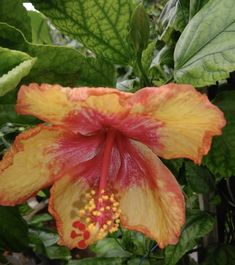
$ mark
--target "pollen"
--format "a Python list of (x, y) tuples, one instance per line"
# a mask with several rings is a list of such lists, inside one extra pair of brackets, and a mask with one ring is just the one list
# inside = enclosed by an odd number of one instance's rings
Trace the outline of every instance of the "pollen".
[[(87, 241), (92, 242), (92, 237), (96, 237), (96, 240), (104, 238), (108, 233), (112, 233), (118, 230), (120, 219), (121, 210), (120, 210), (117, 196), (115, 192), (107, 192), (103, 190), (99, 191), (92, 190), (85, 195), (85, 204), (83, 208), (79, 210), (79, 221), (74, 222), (73, 229), (71, 233), (71, 236), (73, 239), (79, 236), (80, 242), (79, 240), (78, 244), (80, 248), (85, 247)], [(78, 232), (74, 231), (74, 228), (78, 228)], [(84, 228), (79, 222), (86, 225), (84, 225)], [(82, 231), (79, 229), (82, 228)]]

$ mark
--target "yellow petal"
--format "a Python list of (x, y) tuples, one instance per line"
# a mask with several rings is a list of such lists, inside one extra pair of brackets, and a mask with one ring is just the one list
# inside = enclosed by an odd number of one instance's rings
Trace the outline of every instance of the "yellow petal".
[(183, 157), (191, 159), (196, 163), (200, 163), (203, 155), (207, 154), (211, 145), (211, 140), (213, 136), (221, 134), (221, 130), (225, 124), (223, 113), (215, 106), (209, 102), (207, 96), (197, 92), (191, 85), (184, 85), (170, 84), (157, 88), (145, 88), (137, 92), (131, 99), (133, 106), (131, 113), (133, 115), (144, 115), (159, 124), (159, 126), (156, 130), (157, 142), (155, 150), (153, 142), (153, 150), (160, 156), (167, 159)]
[(106, 209), (101, 208), (97, 209), (97, 205), (95, 201), (95, 197), (96, 191), (91, 189), (85, 181), (80, 178), (74, 178), (67, 175), (57, 181), (56, 181), (51, 190), (51, 196), (49, 204), (49, 210), (56, 220), (56, 223), (60, 238), (59, 244), (64, 245), (71, 249), (76, 248), (85, 248), (89, 245), (105, 237), (109, 231), (113, 231), (114, 227), (111, 220), (107, 220), (107, 224), (103, 224), (102, 227), (98, 223), (94, 222), (94, 218), (97, 218), (104, 213)]
[(124, 227), (141, 232), (153, 239), (156, 240), (161, 249), (169, 244), (176, 244), (180, 235), (181, 228), (185, 221), (184, 199), (180, 188), (174, 177), (171, 173), (148, 147), (136, 142), (132, 144), (136, 147), (145, 162), (144, 165), (142, 161), (141, 168), (145, 169), (143, 172), (148, 172), (146, 178), (141, 177), (139, 181), (122, 188), (120, 194), (121, 222)]
[(22, 86), (19, 91), (17, 104), (16, 108), (18, 113), (33, 115), (45, 121), (58, 125), (64, 124), (66, 127), (71, 126), (72, 129), (79, 131), (89, 131), (89, 128), (86, 129), (87, 125), (92, 130), (95, 125), (94, 131), (101, 127), (110, 120), (114, 119), (118, 114), (119, 116), (127, 111), (127, 108), (125, 99), (133, 94), (121, 92), (115, 89), (105, 88), (86, 88), (88, 87), (74, 88), (64, 87), (57, 85), (41, 84), (43, 85), (31, 84), (28, 86)]
[(21, 203), (25, 201), (42, 188), (50, 185), (53, 180), (50, 176), (50, 172), (49, 165), (53, 155), (47, 152), (47, 148), (53, 146), (60, 133), (55, 129), (40, 125), (35, 128), (22, 133), (18, 136), (10, 149), (5, 155), (0, 163), (0, 205), (13, 205)]

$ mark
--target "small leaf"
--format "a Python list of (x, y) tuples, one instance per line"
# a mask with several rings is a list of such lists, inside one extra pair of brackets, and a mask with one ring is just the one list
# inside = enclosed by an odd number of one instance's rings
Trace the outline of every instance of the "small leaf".
[(169, 0), (165, 6), (160, 16), (160, 21), (162, 25), (163, 29), (163, 32), (160, 38), (165, 42), (168, 43), (172, 42), (172, 33), (175, 31), (173, 30), (182, 32), (186, 25), (187, 25), (189, 18), (189, 0)]
[(197, 243), (197, 239), (198, 239), (209, 233), (213, 228), (214, 224), (214, 219), (210, 215), (205, 212), (204, 212), (197, 210), (190, 210), (187, 214), (187, 220), (183, 230), (179, 241), (178, 244), (166, 247), (165, 252), (165, 261), (164, 265), (175, 265), (185, 253), (193, 248)]
[(235, 1), (231, 0), (222, 1), (220, 0), (214, 0), (207, 3), (190, 21), (180, 37), (176, 45), (174, 54), (175, 68), (174, 76), (176, 81), (180, 83), (189, 83), (197, 87), (201, 87), (215, 83), (216, 81), (224, 79), (228, 77), (230, 72), (235, 70)]
[(203, 164), (207, 166), (214, 175), (219, 174), (220, 176), (228, 178), (235, 174), (235, 162), (234, 164), (235, 158), (235, 109), (234, 105), (235, 99), (235, 91), (226, 91), (219, 94), (218, 95), (213, 102), (215, 104), (224, 112), (225, 117), (227, 121), (227, 124), (223, 130), (223, 135), (214, 138), (212, 146), (208, 155), (203, 159)]
[(63, 0), (52, 0), (50, 1), (46, 0), (40, 1), (34, 0), (33, 2), (36, 8), (45, 14), (62, 33), (83, 43), (83, 45), (94, 52), (98, 56), (104, 57), (106, 59), (110, 62), (118, 64), (128, 64), (132, 57), (133, 53), (127, 42), (128, 30), (130, 19), (134, 6), (131, 0), (114, 0), (110, 1), (102, 0), (88, 0), (84, 1), (70, 0), (71, 1)]
[(205, 260), (200, 264), (202, 265), (234, 265), (235, 259), (235, 246), (229, 245), (216, 245), (218, 246), (210, 247), (207, 251)]
[(2, 96), (11, 90), (15, 88), (23, 77), (27, 75), (30, 71), (35, 62), (35, 59), (31, 57), (27, 54), (22, 52), (0, 47), (0, 59), (1, 57), (0, 66), (0, 96)]
[(32, 116), (22, 115), (18, 115), (15, 110), (15, 104), (0, 103), (0, 125), (2, 125), (6, 123), (18, 123), (23, 125), (24, 124), (35, 124), (39, 123), (39, 120)]
[(192, 190), (197, 193), (205, 193), (205, 194), (213, 191), (214, 190), (213, 179), (211, 174), (206, 167), (199, 166), (190, 161), (187, 161), (185, 164), (186, 170), (186, 174), (188, 182), (189, 185)]
[(52, 216), (47, 213), (43, 213), (45, 214), (38, 214), (34, 216), (33, 217), (28, 223), (28, 224), (33, 225), (38, 225), (42, 223), (47, 221), (51, 221), (52, 220)]
[(147, 48), (148, 42), (150, 34), (150, 29), (149, 18), (143, 5), (139, 4), (135, 9), (132, 15), (130, 23), (130, 40), (134, 49), (137, 53), (143, 53), (141, 52)]
[(18, 209), (13, 207), (6, 207), (0, 206), (0, 248), (7, 250), (14, 251), (20, 251), (24, 250), (28, 248), (28, 231), (26, 222), (23, 220), (19, 213)]
[(8, 92), (16, 87), (19, 83), (22, 78), (28, 75), (36, 60), (36, 58), (32, 58), (32, 59), (24, 61), (14, 68), (7, 73), (0, 77), (0, 96), (2, 96), (6, 94)]
[(124, 265), (126, 264), (125, 259), (121, 258), (86, 258), (79, 260), (75, 260), (69, 261), (67, 265)]
[(51, 246), (46, 248), (46, 255), (48, 258), (54, 260), (52, 259), (66, 260), (66, 261), (71, 259), (71, 254), (68, 248), (60, 246)]
[[(113, 238), (106, 238), (106, 239), (99, 241), (94, 245), (91, 247), (92, 251), (96, 253), (97, 257), (104, 257), (108, 258), (113, 257), (128, 257), (132, 255), (130, 252), (124, 250), (120, 245), (120, 242), (118, 245), (118, 242)], [(118, 239), (117, 239), (117, 240), (121, 241)]]
[(28, 41), (31, 41), (31, 26), (30, 19), (25, 8), (23, 6), (22, 1), (16, 0), (1, 0), (0, 3), (0, 22), (4, 22), (12, 26), (13, 26), (22, 31), (22, 32)]

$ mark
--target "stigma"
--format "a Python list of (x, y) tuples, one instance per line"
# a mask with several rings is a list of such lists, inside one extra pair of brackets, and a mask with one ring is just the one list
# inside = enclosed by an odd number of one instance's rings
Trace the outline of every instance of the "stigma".
[(112, 233), (118, 230), (120, 219), (121, 210), (120, 209), (118, 200), (117, 195), (114, 191), (110, 192), (103, 190), (99, 191), (91, 190), (90, 192), (84, 195), (85, 196), (84, 201), (86, 202), (82, 209), (79, 210), (79, 215), (77, 220), (73, 222), (73, 228), (74, 228), (71, 232), (71, 238), (73, 239), (77, 237), (81, 239), (78, 243), (78, 248), (83, 248), (87, 247), (87, 245), (104, 238), (108, 233)]

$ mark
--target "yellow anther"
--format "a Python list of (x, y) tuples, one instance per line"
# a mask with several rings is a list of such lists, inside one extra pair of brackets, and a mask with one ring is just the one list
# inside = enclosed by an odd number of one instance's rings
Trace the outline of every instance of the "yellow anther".
[(98, 211), (96, 210), (91, 213), (95, 216), (100, 216), (102, 214)]
[(104, 206), (103, 208), (102, 206), (99, 210), (102, 212), (106, 211), (105, 210)]
[(83, 209), (79, 211), (79, 215), (82, 216), (85, 214), (85, 209), (84, 211)]
[(118, 225), (120, 223), (120, 219), (116, 219), (115, 221)]
[(111, 202), (116, 202), (116, 199), (115, 201), (114, 197), (111, 196), (110, 199)]
[(120, 205), (119, 204), (118, 202), (114, 202), (113, 205), (114, 206), (116, 207)]
[(117, 230), (119, 229), (115, 227), (112, 228), (108, 231), (111, 233), (118, 231)]
[(108, 200), (109, 198), (109, 196), (107, 195), (103, 195), (102, 198), (104, 200)]
[(95, 195), (96, 194), (95, 190), (91, 190), (90, 193), (91, 195)]
[(88, 199), (92, 198), (90, 197), (92, 196), (88, 193), (89, 194), (85, 194), (85, 197)]
[(118, 208), (117, 210), (117, 207), (112, 207), (113, 212), (117, 212)]
[(105, 223), (102, 228), (103, 228), (105, 231), (108, 227)]
[(110, 206), (106, 206), (105, 208), (106, 210), (110, 210), (112, 208)]
[(108, 222), (107, 220), (107, 224), (109, 227), (112, 223), (112, 221), (110, 219)]
[(91, 220), (91, 218), (87, 217), (86, 219), (86, 223), (89, 223)]

